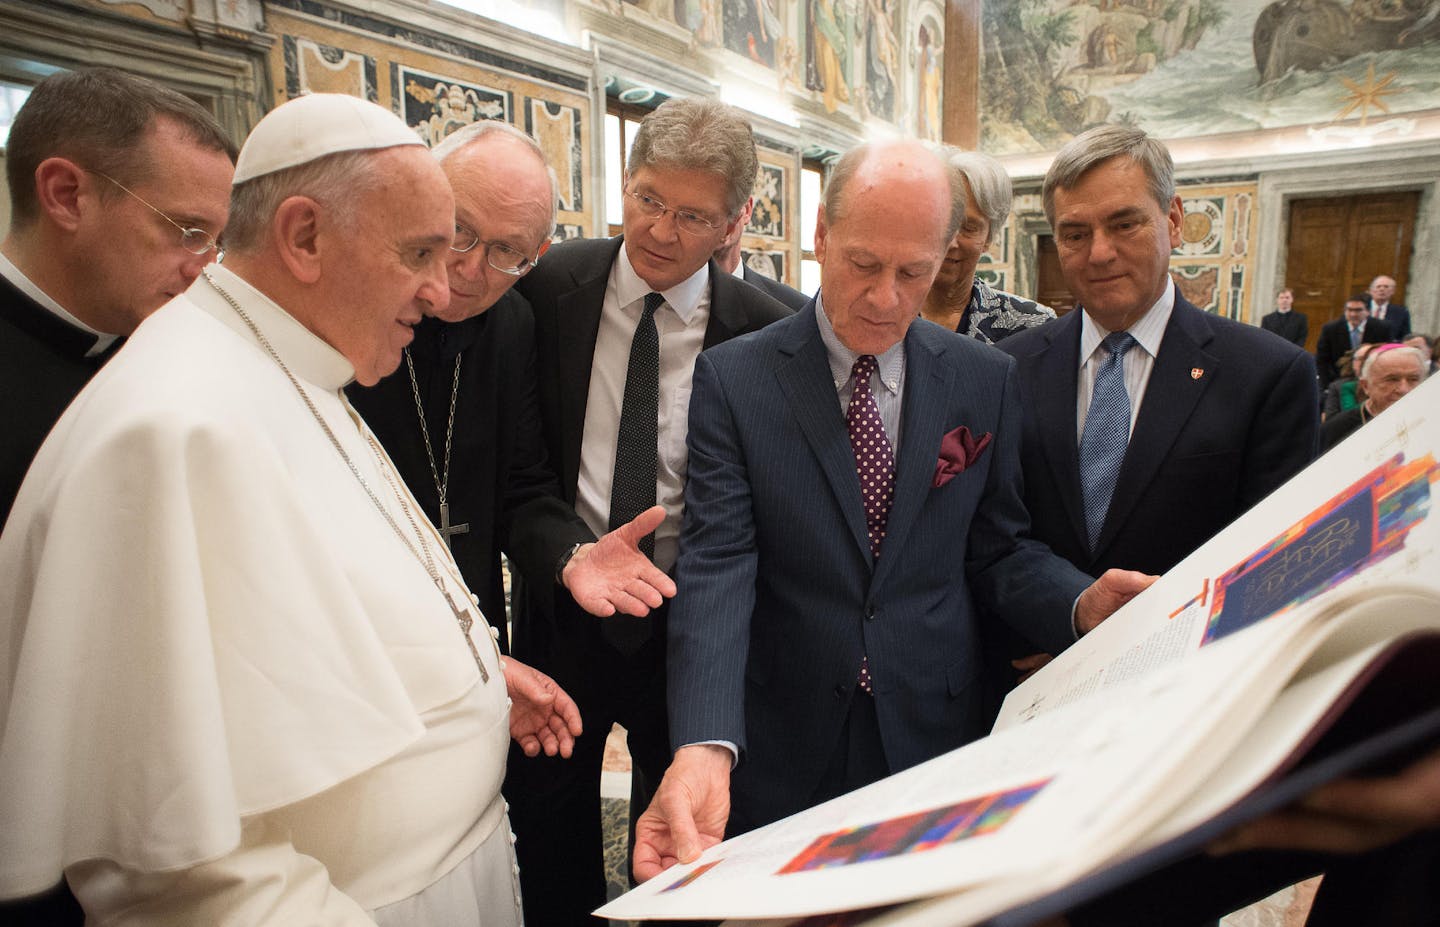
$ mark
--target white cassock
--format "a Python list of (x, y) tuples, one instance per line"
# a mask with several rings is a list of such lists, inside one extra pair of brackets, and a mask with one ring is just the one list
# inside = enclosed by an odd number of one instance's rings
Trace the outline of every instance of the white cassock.
[(64, 871), (94, 921), (121, 924), (251, 924), (514, 925), (521, 917), (501, 783), (508, 742), (508, 703), (497, 651), (438, 535), (410, 499), (413, 527), (358, 419), (339, 391), (354, 373), (349, 362), (234, 274), (214, 265), (206, 271), (245, 308), (302, 385), (380, 502), (415, 545), (417, 527), (451, 596), (472, 609), (486, 684), (452, 610), (423, 564), (386, 521), (274, 360), (205, 277), (153, 315), (65, 413), (36, 459), (0, 541), (0, 898), (46, 890)]

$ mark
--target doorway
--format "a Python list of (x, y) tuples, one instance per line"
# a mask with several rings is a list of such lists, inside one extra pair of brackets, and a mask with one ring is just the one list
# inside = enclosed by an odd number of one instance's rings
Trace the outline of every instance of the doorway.
[(1295, 292), (1294, 310), (1305, 312), (1309, 323), (1307, 349), (1313, 351), (1322, 325), (1341, 316), (1344, 302), (1349, 295), (1364, 293), (1375, 276), (1385, 274), (1396, 279), (1395, 302), (1403, 304), (1410, 268), (1416, 219), (1420, 200), (1419, 190), (1298, 199), (1290, 201), (1284, 284)]

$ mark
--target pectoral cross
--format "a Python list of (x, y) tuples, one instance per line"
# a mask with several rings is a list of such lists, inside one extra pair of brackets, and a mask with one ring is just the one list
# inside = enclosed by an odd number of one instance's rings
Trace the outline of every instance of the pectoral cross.
[(488, 683), (490, 677), (470, 633), (474, 623), (468, 609), (454, 599), (448, 590), (442, 588), (442, 592), (455, 615), (457, 621), (482, 678), (482, 683)]
[(452, 549), (451, 536), (457, 534), (467, 534), (469, 530), (468, 522), (452, 526), (449, 520), (449, 506), (447, 502), (440, 504), (440, 521), (439, 532), (448, 548)]

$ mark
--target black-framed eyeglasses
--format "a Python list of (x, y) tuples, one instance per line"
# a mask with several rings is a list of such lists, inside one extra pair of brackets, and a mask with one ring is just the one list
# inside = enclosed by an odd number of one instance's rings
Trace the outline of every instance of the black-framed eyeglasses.
[(648, 194), (626, 191), (625, 195), (631, 198), (642, 215), (651, 219), (659, 219), (667, 212), (675, 213), (677, 228), (694, 236), (708, 235), (722, 226), (693, 211), (671, 208), (658, 199)]
[(513, 276), (522, 276), (534, 267), (539, 258), (538, 252), (533, 258), (502, 242), (496, 241), (482, 241), (476, 232), (463, 225), (456, 224), (454, 238), (450, 250), (461, 253), (468, 253), (479, 245), (484, 247), (483, 253), (488, 264), (495, 269)]
[(183, 226), (168, 215), (115, 179), (107, 174), (97, 170), (89, 171), (105, 179), (161, 217), (181, 233), (180, 243), (185, 250), (197, 256), (206, 254), (212, 250), (216, 251), (218, 259), (224, 256), (224, 248), (209, 233), (199, 228)]

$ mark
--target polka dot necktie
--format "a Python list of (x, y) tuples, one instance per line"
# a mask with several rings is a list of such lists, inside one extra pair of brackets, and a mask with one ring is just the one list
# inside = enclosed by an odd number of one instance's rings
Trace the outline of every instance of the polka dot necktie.
[[(865, 511), (868, 537), (872, 556), (878, 561), (894, 491), (894, 456), (869, 381), (879, 367), (874, 355), (861, 355), (855, 362), (852, 372), (853, 389), (847, 412), (847, 424)], [(863, 658), (857, 682), (865, 692), (874, 694), (867, 657)]]
[(1101, 344), (1108, 353), (1095, 377), (1091, 402), (1086, 417), (1080, 448), (1080, 477), (1088, 540), (1092, 554), (1103, 526), (1128, 444), (1131, 409), (1124, 376), (1124, 356), (1137, 342), (1127, 331), (1109, 334)]

